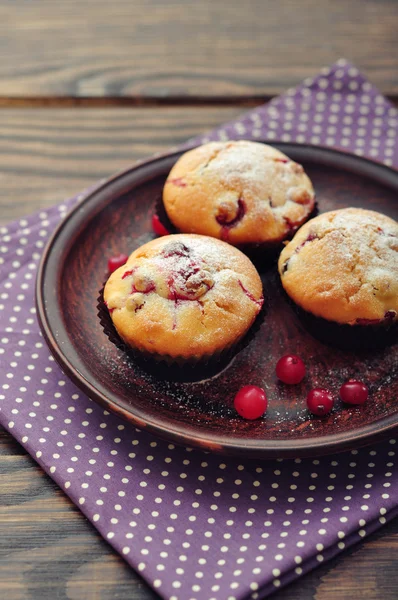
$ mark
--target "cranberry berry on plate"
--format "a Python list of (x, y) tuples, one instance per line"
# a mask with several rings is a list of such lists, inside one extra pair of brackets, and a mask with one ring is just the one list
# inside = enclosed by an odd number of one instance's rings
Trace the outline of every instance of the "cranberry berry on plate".
[(324, 416), (330, 413), (333, 407), (334, 403), (333, 397), (331, 393), (326, 389), (320, 388), (313, 388), (309, 393), (307, 397), (307, 406), (311, 413), (318, 416)]
[(301, 382), (305, 376), (306, 372), (306, 368), (304, 363), (298, 356), (294, 355), (286, 355), (280, 358), (276, 366), (276, 374), (279, 379), (284, 383), (289, 384), (297, 384)]
[(350, 379), (342, 385), (340, 389), (340, 397), (343, 402), (349, 404), (356, 405), (360, 405), (364, 403), (367, 399), (369, 394), (367, 386), (361, 382), (353, 379)]
[(152, 228), (155, 234), (159, 236), (163, 236), (171, 234), (161, 222), (158, 215), (154, 214), (152, 218)]
[(248, 385), (241, 388), (236, 395), (234, 401), (234, 406), (239, 415), (248, 420), (254, 420), (262, 416), (267, 409), (267, 400), (266, 395), (263, 389), (259, 387), (251, 385)]
[(120, 254), (109, 258), (108, 263), (108, 270), (109, 274), (111, 274), (126, 263), (128, 259), (128, 255), (122, 253)]

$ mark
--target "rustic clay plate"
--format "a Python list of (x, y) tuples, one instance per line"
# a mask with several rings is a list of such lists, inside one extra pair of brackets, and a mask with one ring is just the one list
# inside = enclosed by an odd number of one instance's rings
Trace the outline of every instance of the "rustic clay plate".
[[(275, 267), (263, 269), (261, 273), (268, 309), (264, 321), (253, 339), (221, 373), (203, 381), (187, 382), (168, 381), (157, 369), (146, 370), (113, 344), (104, 333), (96, 309), (98, 293), (106, 277), (107, 258), (120, 252), (128, 253), (154, 237), (151, 228), (151, 218), (167, 174), (178, 157), (178, 153), (148, 161), (114, 177), (92, 193), (66, 217), (54, 234), (43, 255), (37, 279), (37, 304), (39, 320), (50, 349), (66, 374), (91, 398), (135, 425), (171, 441), (219, 452), (260, 458), (311, 455), (338, 451), (381, 438), (398, 425), (398, 345), (382, 350), (364, 353), (340, 351), (323, 344), (308, 334), (282, 295)], [(398, 172), (359, 157), (323, 148), (289, 144), (274, 144), (293, 159), (303, 164), (315, 186), (320, 212), (350, 206), (363, 207), (379, 211), (398, 219)], [(344, 407), (338, 401), (331, 415), (323, 419), (310, 416), (305, 407), (306, 392), (312, 387), (327, 387), (337, 396), (340, 385), (350, 376), (364, 380), (370, 388), (370, 400), (360, 408)], [(244, 383), (265, 387), (269, 400), (269, 408), (265, 417), (256, 421), (245, 421), (235, 414), (232, 404), (235, 393)], [(287, 352), (300, 354), (309, 371), (302, 384), (289, 387), (277, 382), (274, 372), (277, 359)]]

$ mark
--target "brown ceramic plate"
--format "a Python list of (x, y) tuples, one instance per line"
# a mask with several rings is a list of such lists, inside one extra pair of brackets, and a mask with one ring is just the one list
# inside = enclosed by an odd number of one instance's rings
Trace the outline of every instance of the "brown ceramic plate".
[[(306, 332), (282, 294), (275, 266), (261, 272), (266, 297), (269, 304), (267, 315), (255, 337), (219, 375), (203, 381), (182, 383), (164, 380), (155, 370), (147, 371), (114, 345), (103, 332), (96, 310), (98, 292), (106, 279), (107, 258), (119, 252), (129, 253), (154, 237), (151, 230), (151, 218), (168, 172), (180, 154), (176, 153), (142, 163), (114, 177), (92, 193), (66, 217), (54, 234), (43, 255), (37, 279), (37, 304), (39, 320), (48, 345), (64, 371), (88, 396), (137, 426), (169, 440), (214, 451), (260, 458), (312, 455), (337, 451), (379, 439), (398, 425), (398, 346), (363, 354), (336, 350), (317, 341)], [(329, 149), (291, 144), (274, 144), (293, 159), (303, 164), (315, 186), (320, 212), (351, 206), (377, 210), (398, 219), (398, 172), (362, 158)], [(305, 396), (311, 387), (327, 387), (337, 396), (340, 385), (349, 377), (361, 378), (369, 385), (371, 396), (367, 404), (359, 408), (344, 407), (337, 401), (334, 413), (323, 419), (309, 416), (305, 406)], [(237, 416), (232, 406), (235, 393), (243, 384), (254, 384), (266, 388), (270, 406), (265, 417), (256, 421), (245, 421)], [(277, 359), (287, 352), (300, 354), (309, 369), (303, 384), (291, 387), (278, 383), (274, 372)]]

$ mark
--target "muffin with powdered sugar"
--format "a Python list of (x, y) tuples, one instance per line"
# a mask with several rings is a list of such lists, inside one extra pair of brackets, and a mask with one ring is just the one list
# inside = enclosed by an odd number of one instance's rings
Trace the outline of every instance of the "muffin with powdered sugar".
[(178, 231), (206, 235), (223, 240), (233, 245), (241, 247), (257, 245), (274, 248), (290, 237), (309, 217), (315, 207), (315, 196), (312, 184), (303, 167), (278, 150), (265, 144), (243, 140), (237, 141), (207, 143), (183, 154), (173, 167), (166, 181), (163, 192), (163, 202), (168, 218)]
[(375, 347), (385, 342), (395, 342), (398, 322), (398, 223), (385, 215), (373, 211), (354, 208), (347, 208), (322, 214), (306, 223), (286, 246), (280, 255), (278, 266), (283, 287), (290, 298), (313, 326), (312, 331), (327, 340), (343, 346)]
[(172, 363), (195, 363), (219, 357), (234, 348), (252, 326), (263, 304), (261, 279), (252, 263), (243, 253), (222, 241), (203, 236), (182, 234), (158, 238), (140, 247), (131, 254), (126, 263), (110, 276), (104, 288), (104, 300), (116, 330), (127, 346), (148, 357)]

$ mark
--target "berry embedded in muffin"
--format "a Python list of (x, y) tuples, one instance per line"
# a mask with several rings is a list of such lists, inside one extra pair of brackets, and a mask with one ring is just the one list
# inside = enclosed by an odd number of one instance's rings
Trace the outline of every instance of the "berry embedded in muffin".
[(127, 263), (112, 274), (105, 285), (104, 299), (117, 332), (128, 346), (159, 359), (171, 359), (198, 360), (215, 356), (232, 347), (244, 336), (253, 323), (262, 306), (263, 301), (261, 280), (255, 268), (248, 258), (238, 250), (221, 241), (202, 236), (180, 234), (156, 239), (135, 250), (128, 259)]
[(276, 149), (264, 144), (247, 141), (232, 141), (228, 142), (212, 142), (198, 147), (183, 154), (171, 170), (163, 189), (163, 202), (169, 219), (180, 232), (208, 235), (238, 246), (257, 244), (276, 246), (286, 239), (308, 219), (315, 206), (315, 196), (312, 184), (301, 166)]
[(284, 289), (297, 306), (313, 316), (342, 325), (355, 326), (380, 326), (385, 329), (398, 322), (398, 223), (385, 215), (372, 211), (353, 208), (347, 208), (322, 214), (302, 226), (291, 241), (286, 245), (279, 258), (278, 267)]

